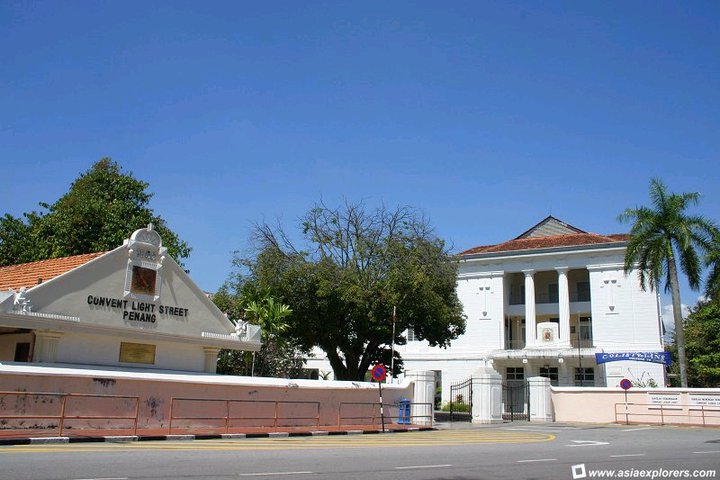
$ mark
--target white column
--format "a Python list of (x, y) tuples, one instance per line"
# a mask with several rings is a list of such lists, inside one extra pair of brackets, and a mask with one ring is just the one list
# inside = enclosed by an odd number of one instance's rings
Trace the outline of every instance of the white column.
[(205, 354), (204, 371), (207, 373), (216, 373), (217, 369), (217, 357), (220, 349), (215, 347), (203, 347), (204, 353)]
[(496, 423), (502, 423), (502, 376), (491, 367), (485, 365), (472, 374), (472, 423), (479, 423), (483, 424)]
[(559, 316), (559, 339), (561, 346), (570, 346), (570, 306), (568, 276), (567, 278), (568, 267), (558, 267), (556, 269), (558, 273), (558, 294)]
[(506, 287), (506, 278), (503, 272), (498, 283), (501, 289), (499, 298), (496, 302), (502, 310), (494, 317), (499, 319), (500, 329), (500, 349), (503, 350), (507, 349), (506, 340), (505, 313), (507, 310), (506, 304), (510, 300), (506, 297), (509, 293)]
[(553, 413), (551, 392), (550, 379), (542, 377), (532, 377), (528, 379), (528, 386), (530, 390), (530, 422), (553, 422)]
[(33, 362), (44, 363), (55, 363), (57, 360), (57, 352), (59, 341), (63, 334), (62, 332), (43, 330), (35, 330), (35, 341), (33, 357)]
[(413, 394), (410, 420), (412, 424), (423, 425), (432, 425), (433, 420), (435, 389), (435, 371), (407, 371), (404, 378), (413, 382)]
[(526, 332), (525, 347), (528, 348), (534, 347), (536, 342), (536, 313), (535, 294), (534, 279), (533, 277), (535, 270), (523, 270), (525, 277), (525, 326)]

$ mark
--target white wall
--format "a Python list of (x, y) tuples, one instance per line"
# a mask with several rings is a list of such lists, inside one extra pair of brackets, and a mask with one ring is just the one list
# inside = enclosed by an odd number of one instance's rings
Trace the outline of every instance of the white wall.
[(593, 338), (595, 346), (606, 351), (644, 351), (661, 350), (659, 326), (659, 314), (655, 292), (641, 290), (635, 270), (626, 277), (620, 265), (591, 269), (590, 275), (592, 306)]
[(56, 363), (93, 365), (122, 366), (201, 372), (204, 370), (204, 352), (201, 346), (195, 345), (153, 341), (152, 344), (156, 345), (156, 356), (154, 365), (119, 362), (120, 342), (139, 343), (150, 343), (132, 338), (114, 337), (75, 333), (63, 335), (59, 340)]
[(502, 348), (503, 340), (503, 323), (497, 319), (504, 319), (504, 283), (502, 273), (487, 277), (460, 279), (457, 283), (457, 294), (463, 306), (463, 312), (466, 316), (466, 333), (451, 344), (453, 351), (466, 353), (491, 350)]

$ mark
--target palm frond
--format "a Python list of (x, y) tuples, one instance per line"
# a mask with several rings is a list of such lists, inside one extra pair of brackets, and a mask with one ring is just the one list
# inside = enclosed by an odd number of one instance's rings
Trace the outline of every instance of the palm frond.
[(720, 236), (713, 241), (713, 245), (705, 258), (705, 266), (709, 268), (709, 272), (706, 280), (705, 295), (709, 297), (716, 298), (720, 295)]
[(665, 184), (657, 177), (652, 179), (650, 184), (649, 195), (652, 203), (656, 210), (660, 211), (664, 211), (667, 206), (667, 190)]
[(686, 275), (690, 287), (694, 290), (698, 290), (700, 282), (702, 268), (700, 264), (700, 260), (695, 249), (693, 248), (691, 244), (688, 244), (684, 250), (680, 250), (678, 257), (680, 262), (681, 271)]

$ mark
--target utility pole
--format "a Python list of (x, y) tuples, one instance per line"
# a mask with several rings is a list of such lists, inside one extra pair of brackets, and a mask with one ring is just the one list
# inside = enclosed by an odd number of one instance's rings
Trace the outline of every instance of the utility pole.
[(396, 306), (393, 306), (392, 329), (391, 355), (391, 378), (393, 379), (395, 378), (394, 367), (395, 339), (396, 329)]

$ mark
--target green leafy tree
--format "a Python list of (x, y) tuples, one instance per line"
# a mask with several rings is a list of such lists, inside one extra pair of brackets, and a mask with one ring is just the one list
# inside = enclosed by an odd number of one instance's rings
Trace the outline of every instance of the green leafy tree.
[(24, 263), (34, 260), (36, 247), (33, 240), (31, 224), (26, 223), (21, 219), (5, 214), (0, 220), (0, 266)]
[(307, 354), (282, 335), (288, 328), (286, 320), (292, 313), (290, 307), (277, 301), (266, 291), (258, 291), (254, 285), (242, 281), (239, 283), (227, 282), (213, 298), (214, 303), (231, 318), (245, 320), (262, 328), (262, 349), (256, 353), (227, 350), (221, 351), (218, 357), (218, 373), (235, 375), (296, 378), (303, 375), (303, 355)]
[(179, 262), (188, 257), (190, 250), (187, 244), (168, 228), (165, 220), (148, 207), (152, 194), (147, 192), (148, 183), (138, 180), (130, 173), (125, 173), (117, 163), (108, 158), (103, 158), (75, 180), (66, 194), (52, 204), (40, 203), (42, 211), (25, 213), (22, 219), (7, 214), (0, 219), (0, 266), (113, 249), (119, 246), (134, 230), (147, 226), (150, 222), (161, 236), (171, 256)]
[(712, 300), (699, 303), (691, 312), (686, 321), (685, 330), (687, 340), (686, 351), (688, 362), (688, 376), (689, 384), (694, 387), (715, 388), (720, 387), (720, 301)]
[[(434, 346), (446, 346), (465, 331), (465, 321), (456, 292), (457, 265), (439, 238), (435, 237), (427, 221), (410, 208), (368, 210), (363, 204), (347, 204), (335, 210), (319, 203), (304, 216), (301, 226), (308, 250), (299, 250), (281, 227), (273, 228), (266, 224), (258, 225), (255, 231), (257, 254), (251, 259), (236, 259), (237, 264), (247, 269), (248, 280), (291, 306), (293, 313), (283, 334), (308, 351), (317, 346), (326, 353), (337, 379), (363, 381), (370, 365), (377, 363), (391, 366), (392, 320), (393, 305), (398, 309), (395, 344), (405, 344), (404, 332), (411, 327), (419, 339), (424, 339)], [(402, 360), (396, 351), (395, 374), (402, 368)]]
[(668, 192), (666, 186), (658, 179), (652, 179), (650, 185), (650, 197), (653, 207), (640, 207), (625, 210), (618, 218), (621, 222), (632, 222), (631, 230), (626, 252), (624, 269), (627, 274), (638, 265), (640, 282), (643, 289), (650, 288), (656, 290), (664, 280), (666, 292), (670, 291), (672, 300), (678, 361), (680, 373), (681, 387), (687, 387), (687, 367), (683, 324), (678, 276), (678, 265), (687, 278), (690, 286), (695, 290), (699, 289), (702, 264), (700, 254), (711, 251), (711, 240), (718, 235), (718, 229), (712, 222), (700, 216), (693, 216), (686, 213), (687, 208), (699, 203), (699, 193), (672, 194)]

